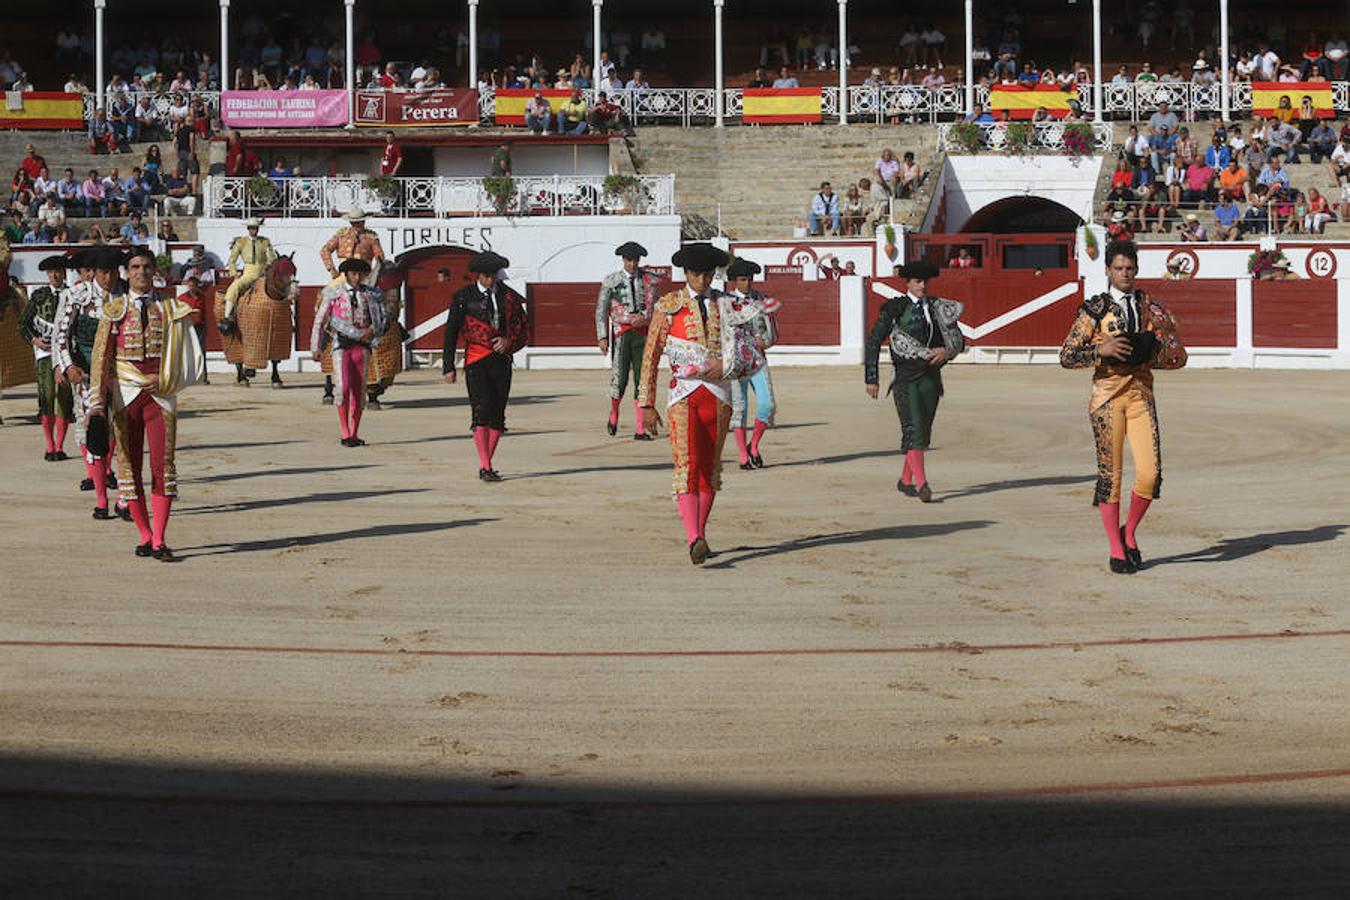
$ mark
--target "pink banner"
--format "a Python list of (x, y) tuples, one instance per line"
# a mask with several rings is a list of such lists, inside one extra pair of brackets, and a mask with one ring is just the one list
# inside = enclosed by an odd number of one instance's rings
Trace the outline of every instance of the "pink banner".
[(345, 126), (348, 122), (348, 96), (345, 90), (324, 90), (268, 91), (226, 91), (221, 94), (221, 118), (225, 126), (244, 128), (301, 128)]

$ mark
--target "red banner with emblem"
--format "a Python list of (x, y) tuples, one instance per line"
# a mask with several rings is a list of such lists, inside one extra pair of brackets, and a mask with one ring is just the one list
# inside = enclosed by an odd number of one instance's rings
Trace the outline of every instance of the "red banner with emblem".
[(439, 127), (461, 125), (476, 125), (479, 121), (478, 92), (470, 89), (439, 89), (424, 91), (401, 91), (361, 90), (356, 92), (354, 123), (358, 126), (371, 127)]

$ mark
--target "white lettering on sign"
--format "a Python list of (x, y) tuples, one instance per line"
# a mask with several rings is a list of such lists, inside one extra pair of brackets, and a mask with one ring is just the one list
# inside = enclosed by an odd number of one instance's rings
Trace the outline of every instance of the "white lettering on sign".
[(405, 105), (400, 109), (402, 121), (425, 121), (458, 120), (458, 107), (422, 106), (410, 107)]

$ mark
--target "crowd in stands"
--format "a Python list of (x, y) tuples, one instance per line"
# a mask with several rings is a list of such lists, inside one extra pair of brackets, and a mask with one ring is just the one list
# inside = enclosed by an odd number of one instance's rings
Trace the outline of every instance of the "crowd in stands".
[(916, 160), (913, 152), (906, 152), (899, 159), (891, 148), (884, 148), (869, 175), (849, 184), (842, 197), (834, 192), (830, 181), (823, 182), (810, 201), (805, 230), (808, 236), (820, 236), (826, 233), (836, 236), (874, 235), (878, 226), (890, 220), (891, 200), (912, 198), (924, 180), (926, 174)]
[[(1350, 221), (1350, 122), (1338, 129), (1332, 121), (1316, 120), (1303, 128), (1287, 117), (1273, 116), (1255, 123), (1245, 136), (1240, 125), (1217, 126), (1209, 145), (1202, 148), (1164, 106), (1143, 127), (1131, 126), (1117, 162), (1103, 214), (1110, 238), (1133, 239), (1136, 233), (1165, 233), (1175, 229), (1179, 240), (1190, 242), (1225, 241), (1272, 233), (1319, 234), (1331, 220)], [(1326, 165), (1340, 196), (1329, 198), (1310, 185), (1301, 188), (1295, 180), (1303, 164)]]

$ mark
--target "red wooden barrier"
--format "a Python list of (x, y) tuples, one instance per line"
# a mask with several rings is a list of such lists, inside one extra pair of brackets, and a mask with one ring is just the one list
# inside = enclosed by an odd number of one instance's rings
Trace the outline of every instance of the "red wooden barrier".
[(1236, 305), (1235, 282), (1230, 280), (1192, 280), (1183, 282), (1155, 279), (1139, 279), (1136, 283), (1139, 288), (1159, 298), (1178, 320), (1181, 340), (1188, 346), (1231, 347), (1236, 346)]
[(1337, 282), (1330, 279), (1290, 281), (1253, 281), (1253, 346), (1259, 348), (1267, 347), (1333, 349), (1337, 346)]

